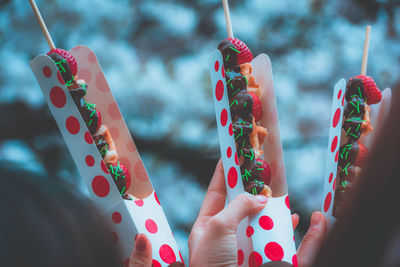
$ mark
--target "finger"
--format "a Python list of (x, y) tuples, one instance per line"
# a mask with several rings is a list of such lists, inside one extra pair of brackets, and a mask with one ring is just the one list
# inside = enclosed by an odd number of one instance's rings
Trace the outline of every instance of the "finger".
[(197, 219), (192, 228), (191, 233), (189, 237), (188, 244), (189, 248), (192, 248), (194, 244), (196, 244), (198, 240), (202, 236), (206, 224), (210, 218), (219, 212), (223, 209), (225, 205), (226, 193), (224, 175), (222, 162), (221, 158), (217, 164), (217, 165), (204, 200)]
[(309, 267), (312, 263), (317, 252), (326, 235), (327, 229), (327, 224), (325, 218), (321, 212), (313, 212), (310, 222), (310, 226), (307, 232), (302, 241), (297, 253), (298, 257), (298, 265), (302, 267)]
[(150, 241), (147, 238), (144, 234), (138, 234), (135, 239), (134, 249), (129, 261), (129, 266), (132, 267), (151, 267), (152, 265), (152, 250)]
[(264, 208), (267, 202), (267, 197), (260, 195), (240, 194), (226, 207), (220, 212), (209, 220), (207, 227), (210, 225), (215, 230), (220, 233), (227, 233), (225, 231), (236, 232), (237, 226), (244, 218), (257, 212)]
[(226, 193), (224, 173), (222, 162), (221, 158), (218, 162), (213, 176), (201, 208), (199, 213), (199, 217), (204, 216), (213, 216), (223, 209), (225, 205)]
[(291, 215), (292, 220), (293, 230), (295, 230), (298, 225), (299, 221), (299, 215), (296, 213), (295, 213)]

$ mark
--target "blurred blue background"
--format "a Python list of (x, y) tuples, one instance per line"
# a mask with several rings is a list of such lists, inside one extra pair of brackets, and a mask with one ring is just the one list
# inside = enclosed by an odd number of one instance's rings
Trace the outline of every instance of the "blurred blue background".
[[(36, 0), (57, 47), (69, 49), (79, 44), (90, 46), (96, 53), (138, 148), (153, 184), (158, 194), (183, 255), (187, 259), (187, 238), (205, 194), (206, 189), (219, 157), (219, 149), (208, 69), (208, 56), (226, 36), (226, 31), (221, 0), (141, 0), (108, 1), (104, 0)], [(374, 78), (380, 88), (394, 87), (400, 76), (400, 0), (347, 0), (339, 1), (317, 0), (250, 0), (244, 1), (230, 0), (230, 6), (234, 35), (247, 43), (254, 55), (265, 52), (271, 56), (292, 211), (300, 213), (301, 219), (296, 235), (297, 243), (306, 230), (311, 212), (320, 208), (322, 200), (323, 173), (328, 142), (328, 130), (332, 86), (342, 77), (349, 78), (360, 73), (365, 25), (372, 24), (372, 30), (368, 74)], [(0, 95), (0, 168), (64, 180), (73, 187), (82, 188), (79, 174), (66, 148), (28, 63), (34, 56), (48, 52), (48, 47), (28, 2), (24, 0), (1, 0), (0, 5)]]

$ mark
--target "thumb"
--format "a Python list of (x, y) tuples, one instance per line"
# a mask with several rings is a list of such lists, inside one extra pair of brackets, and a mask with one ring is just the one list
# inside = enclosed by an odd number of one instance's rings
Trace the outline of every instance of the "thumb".
[(129, 261), (129, 267), (151, 267), (152, 265), (152, 250), (150, 241), (147, 238), (144, 234), (140, 234), (136, 235), (135, 240), (134, 249)]
[(297, 252), (298, 258), (298, 265), (301, 267), (309, 267), (312, 263), (316, 254), (326, 235), (327, 229), (327, 224), (325, 218), (321, 212), (313, 212), (310, 222), (310, 226), (306, 234), (303, 239), (299, 248)]
[(260, 195), (240, 194), (230, 203), (221, 211), (216, 215), (210, 219), (208, 224), (213, 227), (218, 228), (215, 230), (221, 230), (220, 228), (233, 232), (236, 232), (237, 225), (246, 217), (259, 211), (266, 205), (268, 199), (264, 195)]

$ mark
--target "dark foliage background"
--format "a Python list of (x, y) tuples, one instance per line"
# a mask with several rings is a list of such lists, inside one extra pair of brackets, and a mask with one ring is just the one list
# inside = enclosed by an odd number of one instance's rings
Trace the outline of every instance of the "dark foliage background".
[[(63, 1), (36, 0), (57, 46), (66, 49), (83, 43), (95, 50), (145, 164), (185, 258), (187, 257), (187, 237), (196, 216), (219, 155), (219, 151), (207, 65), (209, 54), (226, 35), (222, 6), (220, 0), (141, 0), (122, 0), (118, 1), (92, 0)], [(400, 68), (400, 0), (357, 0), (339, 1), (317, 0), (257, 0), (239, 1), (231, 0), (230, 4), (235, 36), (246, 42), (255, 55), (264, 52), (268, 53), (272, 60), (289, 189), (293, 211), (299, 213), (302, 218), (296, 234), (297, 240), (305, 233), (312, 210), (320, 209), (322, 198), (322, 182), (328, 139), (331, 93), (334, 83), (342, 77), (349, 78), (358, 74), (360, 69), (365, 25), (370, 23), (373, 27), (368, 72), (382, 89), (393, 86), (399, 78)], [(78, 174), (28, 64), (36, 55), (47, 52), (48, 47), (26, 0), (1, 0), (0, 8), (0, 169), (66, 180), (73, 188), (85, 191)]]

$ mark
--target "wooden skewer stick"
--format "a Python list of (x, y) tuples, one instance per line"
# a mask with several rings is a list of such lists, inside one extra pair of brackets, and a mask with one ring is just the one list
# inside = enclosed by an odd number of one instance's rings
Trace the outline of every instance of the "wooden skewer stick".
[(40, 25), (42, 31), (45, 37), (50, 49), (51, 50), (55, 49), (55, 46), (53, 41), (47, 28), (45, 23), (44, 22), (39, 10), (35, 2), (35, 0), (29, 0), (30, 3), (32, 7), (34, 13)]
[(228, 0), (222, 0), (224, 11), (226, 23), (228, 33), (228, 37), (231, 38), (233, 38), (233, 34), (231, 22), (229, 8), (228, 4)]
[(365, 38), (363, 55), (362, 62), (361, 75), (366, 75), (367, 70), (368, 58), (369, 47), (371, 31), (371, 27), (369, 24), (366, 28), (366, 33)]

